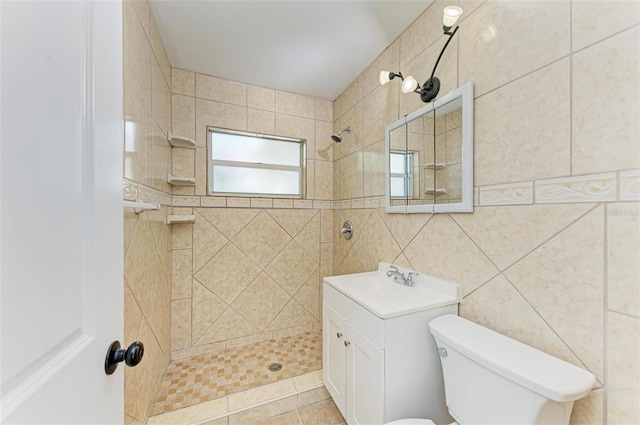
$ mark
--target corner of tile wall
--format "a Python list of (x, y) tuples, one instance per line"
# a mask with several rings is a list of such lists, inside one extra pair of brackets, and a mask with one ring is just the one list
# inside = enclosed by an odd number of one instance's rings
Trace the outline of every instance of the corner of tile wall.
[[(145, 344), (145, 361), (134, 369), (125, 368), (125, 423), (146, 423), (151, 404), (158, 391), (170, 359), (172, 234), (165, 220), (166, 215), (171, 214), (173, 201), (170, 188), (166, 179), (171, 170), (171, 148), (167, 139), (171, 126), (171, 72), (168, 60), (147, 1), (126, 2), (123, 6), (124, 58), (125, 136), (123, 198), (127, 200), (139, 200), (161, 204), (160, 210), (136, 214), (125, 211), (124, 229), (125, 241), (124, 275), (125, 295), (125, 332), (129, 340), (142, 340)], [(136, 131), (128, 130), (135, 127)]]

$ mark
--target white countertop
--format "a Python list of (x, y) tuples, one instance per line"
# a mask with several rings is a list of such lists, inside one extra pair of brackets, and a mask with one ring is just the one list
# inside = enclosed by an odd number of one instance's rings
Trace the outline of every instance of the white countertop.
[[(462, 300), (460, 285), (421, 273), (416, 279), (416, 286), (410, 287), (394, 282), (392, 277), (388, 277), (384, 274), (389, 268), (389, 263), (381, 263), (378, 271), (336, 276), (325, 277), (324, 282), (341, 292), (377, 316), (384, 319), (458, 303)], [(400, 269), (400, 272), (407, 274), (408, 269)]]

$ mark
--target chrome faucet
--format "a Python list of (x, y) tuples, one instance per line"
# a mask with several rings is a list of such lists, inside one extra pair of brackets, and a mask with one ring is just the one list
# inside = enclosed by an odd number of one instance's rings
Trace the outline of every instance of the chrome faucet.
[(409, 272), (407, 277), (406, 280), (406, 286), (413, 287), (415, 287), (415, 281), (413, 280), (414, 276), (418, 276), (420, 274), (417, 272)]
[(400, 284), (410, 287), (414, 287), (415, 285), (414, 276), (416, 276), (419, 274), (416, 272), (409, 272), (407, 276), (399, 272), (397, 266), (390, 265), (391, 270), (387, 271), (386, 274), (389, 277), (393, 277), (393, 281)]

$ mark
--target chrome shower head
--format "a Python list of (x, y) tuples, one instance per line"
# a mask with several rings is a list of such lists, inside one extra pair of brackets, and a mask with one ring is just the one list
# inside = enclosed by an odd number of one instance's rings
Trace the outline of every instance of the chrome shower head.
[(341, 134), (344, 132), (350, 133), (351, 130), (350, 127), (347, 127), (339, 132), (331, 135), (332, 140), (338, 143), (339, 143), (342, 141)]

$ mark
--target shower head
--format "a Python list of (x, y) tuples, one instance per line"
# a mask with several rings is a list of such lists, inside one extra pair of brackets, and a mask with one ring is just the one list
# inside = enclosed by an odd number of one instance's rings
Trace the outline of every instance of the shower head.
[(339, 143), (342, 141), (341, 134), (346, 131), (348, 133), (350, 133), (351, 130), (350, 127), (347, 127), (339, 132), (331, 135), (332, 140), (338, 143)]

